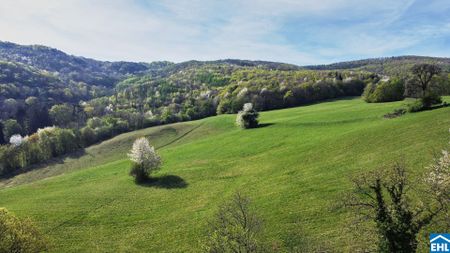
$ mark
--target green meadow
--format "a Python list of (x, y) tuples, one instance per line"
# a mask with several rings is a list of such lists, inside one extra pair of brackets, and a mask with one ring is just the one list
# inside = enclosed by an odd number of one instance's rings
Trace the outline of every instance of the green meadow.
[[(235, 115), (222, 115), (194, 121), (150, 128), (124, 134), (86, 149), (86, 150), (34, 170), (0, 182), (0, 204), (20, 217), (30, 217), (51, 240), (51, 252), (197, 252), (204, 237), (208, 221), (220, 205), (239, 190), (252, 199), (252, 205), (264, 222), (263, 238), (275, 247), (330, 250), (334, 252), (351, 251), (353, 247), (369, 242), (355, 240), (347, 227), (354, 216), (346, 210), (334, 208), (345, 193), (351, 191), (352, 185), (349, 178), (362, 172), (379, 168), (402, 159), (410, 169), (413, 177), (421, 174), (437, 152), (449, 146), (450, 107), (416, 113), (410, 113), (394, 119), (384, 119), (383, 115), (401, 106), (406, 102), (368, 104), (357, 97), (294, 108), (264, 112), (260, 116), (261, 128), (242, 130), (235, 126)], [(126, 155), (134, 140), (146, 135), (163, 158), (163, 165), (152, 183), (137, 186), (128, 174), (130, 163)]]

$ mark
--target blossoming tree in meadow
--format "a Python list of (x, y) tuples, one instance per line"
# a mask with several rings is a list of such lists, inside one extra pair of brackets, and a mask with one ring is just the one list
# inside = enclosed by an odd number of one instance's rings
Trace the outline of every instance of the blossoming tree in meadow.
[(236, 124), (242, 128), (246, 129), (249, 128), (254, 128), (258, 126), (258, 119), (259, 113), (253, 108), (253, 104), (251, 103), (247, 103), (243, 105), (243, 110), (238, 112), (236, 120)]
[(141, 182), (149, 178), (150, 174), (155, 171), (159, 169), (161, 165), (161, 158), (156, 152), (153, 146), (151, 146), (146, 138), (142, 137), (135, 140), (128, 156), (131, 160), (132, 164), (130, 175), (134, 176), (136, 182)]

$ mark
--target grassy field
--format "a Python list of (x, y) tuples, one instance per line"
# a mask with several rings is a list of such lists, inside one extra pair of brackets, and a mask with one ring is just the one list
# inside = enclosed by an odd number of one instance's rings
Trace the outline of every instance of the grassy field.
[[(434, 153), (449, 146), (450, 107), (407, 115), (393, 119), (383, 119), (383, 115), (400, 106), (403, 102), (368, 104), (358, 99), (347, 99), (307, 106), (261, 113), (260, 121), (265, 127), (243, 131), (234, 126), (235, 115), (223, 115), (196, 121), (146, 129), (122, 135), (87, 149), (84, 154), (79, 154), (0, 183), (0, 204), (21, 217), (31, 217), (52, 240), (54, 252), (87, 252), (91, 251), (114, 252), (197, 252), (208, 221), (220, 204), (238, 190), (252, 198), (254, 206), (265, 222), (264, 237), (274, 244), (313, 250), (321, 247), (335, 252), (351, 250), (351, 246), (366, 242), (354, 240), (347, 228), (352, 215), (344, 211), (331, 208), (345, 192), (351, 189), (349, 177), (365, 170), (375, 169), (402, 158), (415, 174), (419, 174), (430, 162)], [(129, 164), (126, 154), (133, 140), (140, 136), (147, 136), (158, 149), (164, 161), (162, 169), (157, 173), (158, 181), (150, 185), (136, 185), (128, 174)], [(320, 241), (326, 245), (317, 246)]]

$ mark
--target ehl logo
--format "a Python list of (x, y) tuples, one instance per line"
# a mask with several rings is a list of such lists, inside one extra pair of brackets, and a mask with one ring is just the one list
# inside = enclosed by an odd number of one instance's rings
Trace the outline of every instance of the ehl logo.
[(450, 251), (450, 234), (430, 234), (430, 252), (437, 253), (449, 253)]

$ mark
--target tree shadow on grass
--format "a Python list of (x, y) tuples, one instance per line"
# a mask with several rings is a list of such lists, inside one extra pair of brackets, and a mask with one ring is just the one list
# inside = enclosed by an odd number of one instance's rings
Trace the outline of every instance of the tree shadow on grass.
[(255, 128), (261, 128), (268, 127), (274, 125), (274, 123), (261, 123)]
[(422, 109), (421, 111), (428, 111), (442, 108), (449, 107), (450, 107), (450, 104), (445, 102), (441, 104), (435, 105), (428, 107)]
[(152, 177), (142, 182), (137, 183), (138, 185), (146, 187), (151, 187), (169, 189), (185, 188), (189, 185), (188, 184), (185, 180), (178, 176), (174, 175), (163, 175), (165, 176), (156, 177)]

